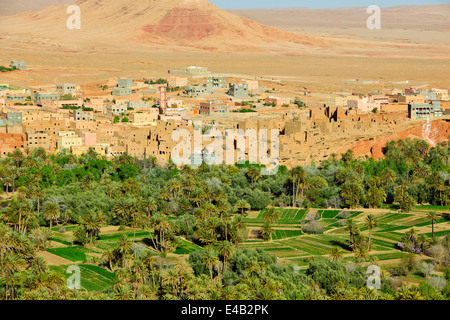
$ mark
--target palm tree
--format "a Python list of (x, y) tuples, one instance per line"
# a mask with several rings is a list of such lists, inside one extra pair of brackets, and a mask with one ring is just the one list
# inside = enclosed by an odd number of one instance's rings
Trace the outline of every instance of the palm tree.
[(8, 155), (10, 159), (12, 159), (16, 167), (20, 167), (22, 160), (23, 162), (24, 157), (23, 153), (19, 150), (21, 149), (14, 149), (14, 151), (10, 154)]
[(368, 258), (369, 254), (369, 252), (365, 246), (360, 246), (356, 248), (355, 252), (355, 256), (358, 262), (359, 261), (364, 261)]
[(271, 223), (267, 221), (268, 222), (265, 222), (261, 228), (260, 232), (262, 236), (265, 241), (269, 241), (274, 230), (273, 229)]
[(344, 200), (347, 205), (351, 208), (356, 208), (356, 207), (359, 203), (363, 195), (362, 188), (359, 182), (355, 181), (350, 181), (348, 180), (342, 184), (340, 194), (341, 196)]
[(126, 235), (123, 235), (119, 242), (117, 249), (118, 251), (122, 256), (122, 267), (126, 268), (126, 256), (128, 252), (132, 249), (132, 242), (129, 241)]
[(420, 247), (422, 251), (423, 252), (425, 248), (425, 246), (427, 246), (429, 242), (428, 237), (423, 234), (422, 234), (417, 238), (417, 242)]
[(376, 208), (382, 203), (386, 201), (386, 194), (385, 190), (381, 187), (380, 188), (381, 182), (381, 181), (379, 177), (373, 177), (371, 178), (370, 178), (368, 182), (367, 181), (369, 187), (367, 191), (367, 196), (368, 200), (369, 208), (373, 207)]
[(11, 232), (9, 228), (6, 225), (0, 224), (0, 265), (2, 265), (4, 256), (7, 251), (11, 250), (12, 246), (11, 241), (10, 243), (11, 236)]
[(278, 222), (281, 214), (279, 210), (276, 209), (278, 208), (272, 207), (267, 207), (262, 214), (263, 215), (263, 219), (265, 222), (276, 223)]
[(176, 296), (178, 292), (180, 283), (180, 280), (179, 273), (172, 269), (168, 271), (163, 275), (163, 277), (162, 282), (163, 286), (167, 286), (171, 288), (172, 288), (172, 293), (175, 297)]
[[(10, 278), (13, 274), (22, 269), (26, 264), (25, 260), (21, 258), (20, 258), (15, 254), (6, 254), (4, 257), (1, 267), (2, 273), (5, 274), (5, 283), (6, 287), (5, 290), (5, 296), (6, 300), (8, 300), (9, 290)], [(14, 293), (14, 286), (12, 283), (12, 290)]]
[(218, 259), (218, 255), (216, 251), (211, 247), (206, 247), (203, 253), (202, 260), (203, 264), (208, 268), (210, 275), (210, 279), (212, 282), (213, 278), (213, 272), (212, 274), (213, 267), (217, 265), (219, 260)]
[(435, 212), (430, 212), (427, 214), (427, 218), (431, 221), (432, 227), (432, 238), (433, 242), (435, 242), (434, 227), (435, 221), (436, 223), (439, 219), (439, 215)]
[(132, 199), (120, 198), (116, 205), (115, 206), (112, 212), (112, 216), (122, 225), (128, 223), (132, 214), (132, 210), (134, 209), (134, 204), (132, 201), (133, 197)]
[(45, 261), (42, 257), (37, 257), (37, 258), (33, 260), (32, 268), (31, 269), (35, 274), (39, 275), (39, 274), (48, 272), (48, 268)]
[(358, 229), (354, 221), (350, 218), (349, 217), (346, 221), (345, 228), (349, 233), (350, 237), (350, 243), (353, 244), (354, 240), (354, 236), (358, 233)]
[(330, 256), (333, 261), (337, 261), (341, 260), (343, 256), (343, 252), (341, 248), (337, 247), (334, 247), (331, 251)]
[(90, 244), (92, 247), (93, 241), (93, 235), (97, 236), (99, 233), (101, 228), (105, 222), (106, 218), (101, 212), (93, 212), (86, 215), (83, 220), (82, 225), (85, 226), (86, 230), (90, 237)]
[(369, 232), (368, 245), (367, 249), (370, 251), (371, 240), (372, 230), (375, 227), (379, 225), (375, 218), (372, 214), (369, 214), (366, 218), (366, 225), (368, 228)]
[(52, 224), (54, 220), (58, 219), (60, 215), (60, 211), (59, 207), (56, 203), (52, 202), (48, 202), (50, 203), (47, 203), (44, 210), (43, 215), (46, 220), (50, 221), (50, 229), (52, 229)]
[(241, 199), (236, 202), (235, 207), (237, 210), (241, 210), (241, 214), (242, 216), (244, 215), (244, 211), (247, 210), (251, 209), (251, 207), (249, 203), (244, 199)]
[(253, 166), (249, 167), (246, 174), (249, 179), (250, 177), (252, 185), (254, 185), (259, 178), (261, 178), (261, 173), (259, 169)]
[(120, 285), (115, 289), (114, 294), (114, 298), (117, 300), (129, 300), (133, 299), (133, 291), (129, 285)]
[(380, 178), (381, 186), (383, 189), (387, 189), (387, 188), (390, 184), (390, 183), (394, 182), (396, 178), (396, 174), (395, 173), (392, 169), (388, 168), (385, 168), (380, 174)]
[(111, 250), (106, 250), (102, 255), (103, 259), (107, 262), (112, 273), (113, 271), (114, 273), (113, 262), (115, 258), (115, 253), (114, 249), (109, 249)]
[(157, 239), (157, 249), (161, 252), (162, 252), (166, 250), (166, 236), (172, 228), (167, 216), (160, 214), (159, 215), (155, 215), (153, 219), (153, 223), (154, 229), (157, 234), (156, 241)]
[(411, 243), (415, 243), (417, 238), (417, 231), (413, 228), (411, 229), (407, 232), (406, 233), (408, 236), (411, 242)]
[(24, 219), (22, 226), (22, 231), (21, 229), (22, 234), (26, 234), (29, 223), (30, 218), (34, 216), (34, 212), (27, 206), (23, 212), (22, 213), (23, 221)]
[(224, 267), (223, 270), (224, 275), (227, 271), (227, 263), (234, 253), (234, 248), (231, 242), (227, 241), (221, 241), (217, 247), (217, 249), (219, 253), (223, 258)]
[(297, 166), (292, 169), (290, 174), (290, 178), (292, 182), (293, 190), (293, 207), (297, 207), (297, 198), (299, 190), (300, 188), (300, 196), (302, 200), (303, 198), (304, 191), (308, 186), (308, 178), (306, 170), (302, 167), (301, 166)]
[(419, 290), (416, 289), (418, 288), (409, 288), (405, 286), (400, 288), (397, 290), (395, 297), (398, 300), (424, 300), (424, 298), (421, 294)]

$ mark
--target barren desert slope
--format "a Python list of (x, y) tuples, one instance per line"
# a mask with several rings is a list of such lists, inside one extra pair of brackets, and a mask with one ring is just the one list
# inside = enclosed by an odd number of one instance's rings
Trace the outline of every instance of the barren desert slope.
[[(150, 77), (166, 74), (168, 69), (175, 69), (190, 65), (204, 65), (214, 72), (231, 73), (278, 78), (287, 83), (306, 85), (312, 88), (336, 90), (342, 88), (344, 79), (355, 78), (377, 80), (389, 86), (391, 82), (409, 80), (424, 84), (449, 87), (448, 67), (450, 58), (449, 29), (444, 22), (449, 5), (435, 6), (407, 7), (407, 10), (392, 9), (382, 17), (386, 29), (368, 31), (365, 22), (368, 16), (364, 8), (313, 10), (254, 10), (224, 11), (205, 0), (145, 0), (136, 2), (125, 0), (85, 0), (77, 2), (81, 9), (81, 30), (70, 30), (66, 27), (67, 5), (52, 6), (37, 12), (30, 11), (0, 18), (1, 37), (0, 65), (7, 65), (11, 59), (26, 59), (29, 71), (0, 74), (0, 81), (17, 85), (48, 86), (60, 81), (90, 83), (116, 76)], [(418, 28), (417, 24), (432, 24), (434, 28)]]

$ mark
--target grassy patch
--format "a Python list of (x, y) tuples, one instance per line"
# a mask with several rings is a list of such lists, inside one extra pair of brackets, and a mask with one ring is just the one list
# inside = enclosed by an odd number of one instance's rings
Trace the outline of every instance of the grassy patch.
[[(81, 264), (80, 266), (81, 287), (88, 291), (100, 291), (109, 288), (114, 285), (115, 274), (110, 272), (107, 270), (98, 266)], [(52, 270), (61, 272), (68, 279), (72, 274), (66, 272), (68, 266), (50, 266), (49, 268)]]
[(450, 206), (444, 206), (426, 205), (417, 205), (419, 206), (415, 206), (414, 209), (418, 210), (422, 210), (439, 211), (441, 210), (446, 211), (450, 211)]
[(134, 234), (134, 231), (130, 232), (113, 233), (109, 234), (100, 234), (99, 236), (99, 240), (103, 241), (108, 240), (106, 241), (115, 240), (119, 240), (124, 235), (125, 235), (132, 241), (133, 237), (138, 238), (142, 238), (150, 236), (150, 233), (147, 231), (137, 230)]
[(272, 236), (273, 241), (274, 240), (277, 240), (286, 238), (295, 237), (302, 235), (304, 233), (300, 230), (275, 230)]
[(336, 218), (336, 217), (340, 212), (340, 210), (320, 210), (319, 213), (321, 214), (321, 218), (325, 219), (329, 219)]
[(85, 253), (89, 250), (85, 248), (80, 246), (74, 246), (74, 247), (52, 248), (46, 250), (51, 253), (59, 256), (68, 260), (75, 262), (80, 261), (85, 262), (86, 260), (86, 255)]
[(174, 253), (177, 254), (190, 254), (190, 253), (201, 249), (202, 248), (190, 242), (181, 239), (181, 243), (176, 249)]

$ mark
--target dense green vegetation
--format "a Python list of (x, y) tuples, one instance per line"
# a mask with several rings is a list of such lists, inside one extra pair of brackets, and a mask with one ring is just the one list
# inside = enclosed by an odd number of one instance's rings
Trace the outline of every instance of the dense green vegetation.
[[(141, 160), (125, 154), (110, 161), (91, 151), (78, 157), (66, 152), (49, 155), (42, 149), (27, 150), (25, 154), (17, 150), (0, 160), (0, 186), (5, 200), (0, 205), (0, 298), (9, 299), (242, 299), (449, 299), (450, 240), (448, 231), (434, 228), (448, 223), (449, 189), (449, 143), (431, 148), (420, 139), (388, 142), (384, 160), (356, 159), (350, 149), (338, 159), (335, 155), (319, 166), (280, 168), (276, 175), (263, 176), (258, 165), (245, 164), (212, 166), (204, 164), (195, 170), (188, 166), (178, 168), (170, 161), (164, 166), (156, 165), (156, 158)], [(397, 259), (403, 260), (383, 269), (381, 290), (373, 290), (366, 287), (365, 262), (375, 263)], [(72, 291), (66, 287), (67, 266), (77, 264), (82, 272), (82, 290)], [(400, 277), (421, 278), (420, 286), (405, 286)], [(390, 206), (378, 215), (366, 214), (365, 209)], [(255, 238), (249, 238), (249, 227), (259, 231)], [(433, 274), (433, 270), (445, 272), (443, 276)], [(431, 232), (416, 229), (431, 226)], [(56, 265), (46, 265), (54, 257)], [(390, 211), (393, 206), (401, 210)]]
[(0, 66), (0, 72), (8, 72), (13, 71), (18, 69), (15, 66), (11, 68), (10, 67)]

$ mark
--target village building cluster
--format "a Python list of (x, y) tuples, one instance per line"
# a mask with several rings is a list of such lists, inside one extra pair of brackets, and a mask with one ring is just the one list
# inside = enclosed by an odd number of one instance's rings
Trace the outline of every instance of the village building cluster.
[[(38, 91), (31, 88), (16, 88), (0, 83), (0, 156), (4, 156), (16, 149), (26, 152), (35, 148), (42, 148), (51, 153), (65, 150), (77, 155), (84, 153), (91, 149), (104, 156), (111, 157), (127, 154), (141, 158), (155, 156), (161, 164), (170, 160), (172, 150), (179, 141), (172, 141), (172, 133), (178, 129), (194, 130), (196, 121), (201, 121), (205, 128), (216, 128), (220, 130), (277, 129), (280, 133), (280, 164), (291, 165), (307, 163), (313, 159), (325, 159), (334, 149), (339, 140), (356, 133), (366, 133), (375, 136), (386, 128), (410, 123), (418, 119), (432, 119), (446, 117), (450, 112), (448, 89), (429, 88), (425, 89), (411, 87), (404, 90), (382, 90), (373, 94), (359, 95), (345, 93), (337, 95), (318, 106), (310, 107), (299, 98), (290, 96), (280, 91), (269, 90), (256, 79), (240, 79), (212, 73), (205, 67), (190, 66), (180, 70), (170, 70), (166, 78), (150, 79), (115, 78), (101, 84), (80, 86), (70, 83), (58, 83), (51, 91)], [(25, 61), (17, 61), (13, 64), (18, 69), (25, 70)], [(241, 152), (240, 147), (235, 143), (235, 153)], [(245, 150), (246, 158), (249, 150)]]

